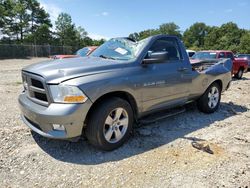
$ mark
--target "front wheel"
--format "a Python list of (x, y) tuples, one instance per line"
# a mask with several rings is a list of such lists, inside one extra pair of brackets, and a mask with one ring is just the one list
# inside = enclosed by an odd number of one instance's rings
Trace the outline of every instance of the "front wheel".
[(133, 112), (131, 107), (129, 103), (123, 99), (117, 98), (111, 98), (111, 99), (104, 101), (93, 110), (88, 122), (86, 130), (86, 136), (90, 143), (100, 149), (108, 151), (113, 150), (119, 147), (127, 140), (132, 129), (133, 121)]
[(215, 112), (218, 108), (220, 104), (221, 94), (221, 87), (216, 83), (212, 83), (214, 84), (211, 84), (204, 94), (199, 98), (197, 102), (198, 108), (201, 111), (205, 113), (211, 113)]

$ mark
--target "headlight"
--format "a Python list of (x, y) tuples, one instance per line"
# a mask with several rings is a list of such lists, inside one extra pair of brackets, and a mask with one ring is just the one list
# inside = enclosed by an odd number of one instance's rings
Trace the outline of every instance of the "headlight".
[(59, 84), (61, 85), (52, 85), (51, 84), (50, 89), (53, 99), (54, 102), (63, 103), (82, 103), (86, 102), (88, 98), (84, 94), (78, 87), (74, 86), (65, 85)]

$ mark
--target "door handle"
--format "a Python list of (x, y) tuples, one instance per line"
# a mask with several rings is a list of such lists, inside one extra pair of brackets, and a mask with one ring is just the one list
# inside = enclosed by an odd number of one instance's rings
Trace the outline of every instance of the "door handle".
[(190, 70), (188, 68), (183, 67), (176, 69), (180, 72), (184, 72)]

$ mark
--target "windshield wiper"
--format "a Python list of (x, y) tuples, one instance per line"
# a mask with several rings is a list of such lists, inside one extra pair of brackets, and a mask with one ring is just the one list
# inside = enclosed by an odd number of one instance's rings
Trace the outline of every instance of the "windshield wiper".
[(104, 55), (103, 55), (98, 56), (105, 59), (109, 59), (116, 60), (115, 58), (106, 56)]

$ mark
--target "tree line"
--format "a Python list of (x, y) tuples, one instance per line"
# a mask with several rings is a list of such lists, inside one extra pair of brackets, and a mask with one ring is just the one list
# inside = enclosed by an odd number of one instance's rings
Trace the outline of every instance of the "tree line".
[(97, 40), (91, 39), (85, 29), (81, 27), (77, 27), (72, 21), (72, 19), (70, 15), (66, 13), (61, 13), (58, 17), (55, 23), (54, 28), (49, 15), (37, 0), (0, 0), (0, 43), (5, 44), (24, 44), (45, 45), (49, 44), (59, 46), (72, 46), (76, 48), (80, 48), (86, 46), (99, 45), (103, 43), (105, 39)]
[[(54, 27), (53, 26), (49, 15), (37, 0), (0, 0), (0, 43), (9, 44), (27, 44), (44, 45), (46, 44), (62, 46), (72, 46), (76, 49), (86, 46), (99, 45), (106, 41), (102, 40), (94, 40), (89, 37), (87, 32), (83, 27), (79, 26), (78, 27), (74, 24), (70, 15), (66, 13), (61, 13), (56, 20)], [(198, 50), (217, 49), (232, 50), (233, 52), (250, 53), (250, 31), (248, 30), (239, 28), (236, 23), (230, 22), (217, 27), (218, 26), (209, 26), (204, 23), (196, 22), (183, 32), (181, 31), (179, 26), (172, 22), (161, 24), (157, 29), (149, 29), (139, 32), (132, 33), (128, 36), (136, 40), (140, 40), (152, 35), (159, 34), (166, 34), (178, 36), (184, 43), (188, 49)]]
[(136, 40), (140, 40), (156, 34), (166, 34), (178, 36), (184, 43), (187, 48), (198, 51), (199, 50), (207, 50), (211, 49), (216, 50), (230, 50), (234, 52), (243, 53), (250, 53), (250, 31), (248, 30), (239, 28), (236, 24), (232, 22), (226, 23), (218, 27), (216, 26), (209, 26), (204, 23), (200, 22), (195, 23), (183, 32), (180, 31), (180, 27), (171, 21), (170, 23), (165, 23), (161, 25), (156, 29), (150, 29), (139, 32), (132, 33), (128, 36)]

